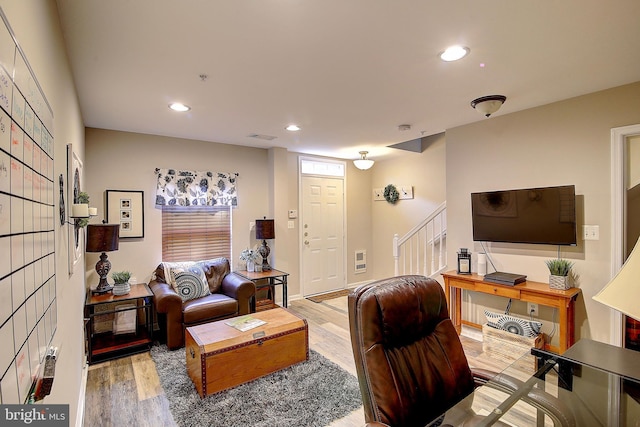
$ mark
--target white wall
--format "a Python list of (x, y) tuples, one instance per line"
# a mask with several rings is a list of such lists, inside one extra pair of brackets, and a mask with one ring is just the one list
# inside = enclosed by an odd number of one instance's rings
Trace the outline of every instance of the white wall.
[[(84, 129), (74, 86), (60, 29), (55, 0), (0, 0), (0, 6), (7, 17), (20, 44), (53, 110), (54, 116), (54, 176), (66, 175), (66, 144), (71, 142), (82, 159), (84, 151)], [(84, 362), (84, 345), (83, 318), (84, 290), (82, 269), (79, 265), (72, 277), (68, 275), (67, 227), (55, 221), (56, 291), (58, 322), (53, 344), (60, 349), (52, 392), (43, 402), (53, 404), (70, 404), (70, 425), (76, 424), (78, 404), (85, 397), (80, 395)], [(0, 351), (4, 352), (8, 349), (4, 345)], [(56, 196), (56, 213), (59, 208)], [(55, 188), (57, 194), (58, 184), (56, 179)]]

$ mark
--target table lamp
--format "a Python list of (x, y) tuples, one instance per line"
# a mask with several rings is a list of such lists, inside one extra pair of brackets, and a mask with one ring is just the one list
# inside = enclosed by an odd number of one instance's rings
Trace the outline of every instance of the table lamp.
[(108, 292), (114, 287), (107, 282), (107, 276), (111, 268), (111, 264), (107, 257), (106, 252), (118, 250), (119, 242), (119, 224), (111, 224), (91, 225), (87, 225), (87, 237), (86, 252), (102, 252), (100, 258), (95, 267), (97, 273), (100, 278), (99, 285), (91, 292), (94, 294), (100, 294)]
[(262, 271), (268, 271), (272, 269), (268, 262), (268, 257), (270, 253), (270, 249), (267, 244), (266, 239), (275, 239), (275, 234), (274, 219), (268, 219), (267, 220), (265, 216), (263, 220), (256, 220), (256, 224), (255, 226), (257, 239), (262, 239), (262, 246), (258, 247), (258, 252), (261, 256), (263, 260), (262, 265)]
[(591, 298), (637, 320), (640, 320), (640, 304), (637, 303), (640, 296), (640, 238), (631, 253), (619, 271), (601, 291), (596, 295)]

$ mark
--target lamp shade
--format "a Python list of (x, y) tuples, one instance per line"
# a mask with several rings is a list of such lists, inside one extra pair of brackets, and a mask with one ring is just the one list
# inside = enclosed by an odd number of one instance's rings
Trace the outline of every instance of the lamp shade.
[(256, 232), (256, 239), (264, 239), (262, 240), (271, 239), (275, 239), (275, 232), (274, 219), (264, 219), (260, 219), (256, 220), (255, 228)]
[(637, 303), (640, 296), (640, 256), (639, 239), (630, 255), (619, 271), (610, 281), (593, 299), (637, 320), (640, 320), (640, 304)]
[(86, 252), (106, 252), (118, 250), (119, 244), (119, 224), (99, 224), (90, 225), (87, 226), (87, 237)]
[(360, 151), (361, 158), (353, 161), (355, 167), (361, 170), (365, 170), (369, 169), (373, 166), (374, 162), (374, 161), (366, 158), (368, 151)]
[(475, 109), (480, 112), (487, 117), (499, 110), (500, 108), (506, 100), (506, 97), (502, 95), (490, 95), (475, 99), (471, 102), (471, 106)]

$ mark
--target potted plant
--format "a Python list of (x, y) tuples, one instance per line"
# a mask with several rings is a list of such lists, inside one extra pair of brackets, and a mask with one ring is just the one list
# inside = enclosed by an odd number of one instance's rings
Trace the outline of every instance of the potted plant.
[(240, 254), (240, 260), (245, 261), (247, 266), (247, 271), (253, 272), (255, 268), (255, 264), (261, 257), (257, 250), (248, 248), (243, 250)]
[(113, 295), (127, 295), (130, 291), (130, 287), (129, 280), (132, 274), (128, 271), (122, 271), (120, 272), (113, 272), (111, 276), (114, 280)]
[(559, 258), (545, 261), (550, 273), (549, 280), (550, 287), (553, 289), (566, 290), (572, 287), (571, 286), (569, 275), (574, 262)]
[[(88, 212), (90, 199), (88, 193), (80, 191), (73, 205), (86, 205), (86, 212)], [(87, 218), (79, 218), (75, 220), (78, 227), (85, 227), (89, 224), (89, 219)]]

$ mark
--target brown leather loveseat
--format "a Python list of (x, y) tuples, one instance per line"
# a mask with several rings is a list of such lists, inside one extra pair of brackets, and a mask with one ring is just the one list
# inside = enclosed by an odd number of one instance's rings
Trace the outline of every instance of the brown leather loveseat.
[(256, 291), (254, 283), (230, 271), (230, 265), (227, 258), (218, 258), (199, 262), (207, 282), (210, 294), (183, 301), (183, 299), (172, 285), (172, 278), (167, 278), (167, 274), (174, 274), (162, 263), (158, 266), (149, 285), (153, 293), (154, 304), (161, 333), (166, 339), (168, 349), (178, 349), (184, 345), (186, 327), (246, 314), (251, 313), (251, 303)]

